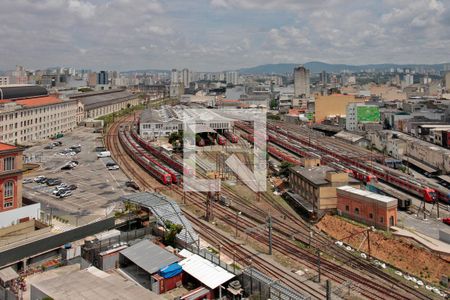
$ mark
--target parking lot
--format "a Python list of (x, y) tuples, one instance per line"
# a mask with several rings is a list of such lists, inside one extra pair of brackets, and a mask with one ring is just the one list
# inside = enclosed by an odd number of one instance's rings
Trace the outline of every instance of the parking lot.
[[(76, 189), (71, 191), (72, 195), (62, 198), (56, 197), (52, 193), (56, 186), (48, 186), (47, 184), (31, 183), (24, 184), (24, 196), (28, 198), (42, 203), (42, 209), (49, 213), (65, 218), (73, 225), (81, 225), (110, 215), (119, 203), (119, 197), (135, 190), (125, 187), (125, 183), (128, 179), (121, 170), (108, 170), (106, 166), (106, 160), (97, 158), (96, 147), (103, 146), (101, 139), (101, 134), (93, 132), (93, 128), (79, 128), (57, 140), (62, 142), (62, 146), (57, 146), (52, 149), (44, 149), (49, 142), (25, 150), (26, 161), (41, 164), (40, 168), (24, 176), (24, 179), (42, 175), (48, 178), (55, 178), (68, 185), (77, 185)], [(78, 165), (70, 170), (61, 170), (69, 161), (77, 161)], [(81, 145), (81, 152), (75, 154), (67, 148), (77, 145)], [(59, 152), (66, 152), (69, 154), (63, 154)]]

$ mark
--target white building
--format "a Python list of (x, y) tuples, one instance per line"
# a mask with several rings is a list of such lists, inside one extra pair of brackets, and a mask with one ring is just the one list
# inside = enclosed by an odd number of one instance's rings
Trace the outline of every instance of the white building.
[(304, 67), (303, 66), (299, 66), (294, 69), (294, 91), (295, 97), (304, 97), (308, 98), (310, 95), (310, 71)]
[(172, 69), (171, 72), (171, 84), (178, 83), (180, 82), (179, 73), (177, 69)]
[(191, 72), (187, 69), (186, 68), (182, 70), (182, 81), (184, 85), (184, 88), (189, 88), (189, 86), (192, 80), (191, 81), (192, 76)]
[(237, 71), (228, 71), (230, 72), (226, 72), (226, 83), (229, 84), (236, 85), (238, 84), (239, 74)]
[(409, 86), (414, 84), (414, 76), (411, 74), (405, 74), (404, 78), (404, 82), (406, 86)]
[(446, 73), (445, 78), (445, 87), (446, 91), (450, 93), (450, 71)]
[(141, 137), (147, 140), (152, 140), (156, 138), (164, 136), (166, 137), (175, 132), (182, 130), (183, 124), (176, 116), (171, 114), (171, 108), (164, 108), (161, 110), (146, 110), (141, 114), (139, 126), (139, 132)]
[[(379, 107), (375, 105), (367, 105), (363, 103), (348, 103), (346, 111), (346, 130), (351, 131), (355, 131), (359, 129), (358, 126), (361, 123), (379, 123), (380, 119), (379, 111)], [(358, 115), (358, 111), (360, 115)], [(364, 108), (364, 110), (361, 109)]]
[(9, 77), (7, 76), (0, 76), (0, 86), (4, 86), (9, 85)]

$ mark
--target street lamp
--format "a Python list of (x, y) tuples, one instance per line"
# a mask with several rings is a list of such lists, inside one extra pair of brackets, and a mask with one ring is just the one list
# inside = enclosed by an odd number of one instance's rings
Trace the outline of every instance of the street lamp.
[(235, 226), (235, 236), (237, 239), (238, 233), (238, 218), (242, 213), (241, 211), (237, 211), (236, 213)]

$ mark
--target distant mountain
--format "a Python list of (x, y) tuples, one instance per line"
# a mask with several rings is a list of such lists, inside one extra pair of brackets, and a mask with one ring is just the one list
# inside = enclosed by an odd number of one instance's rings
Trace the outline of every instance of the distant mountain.
[[(381, 71), (382, 70), (388, 70), (392, 68), (431, 68), (440, 71), (444, 69), (444, 64), (379, 64), (357, 65), (335, 64), (331, 64), (320, 62), (307, 62), (309, 63), (302, 64), (313, 73), (318, 73), (322, 71), (325, 71), (329, 73), (337, 73), (346, 70), (353, 72), (357, 72), (362, 70), (373, 69)], [(249, 68), (245, 68), (238, 70), (242, 74), (281, 74), (292, 73), (294, 68), (301, 64), (267, 64)]]

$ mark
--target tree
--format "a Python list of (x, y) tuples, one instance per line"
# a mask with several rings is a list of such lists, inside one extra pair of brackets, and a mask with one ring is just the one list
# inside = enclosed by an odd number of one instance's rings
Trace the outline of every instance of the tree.
[(282, 161), (279, 166), (280, 168), (279, 174), (282, 175), (288, 176), (289, 174), (289, 168), (293, 166), (293, 164), (289, 162), (286, 161)]
[(276, 99), (272, 99), (270, 102), (270, 109), (274, 110), (277, 109), (278, 105), (277, 101)]
[(175, 241), (176, 235), (180, 233), (182, 231), (183, 227), (182, 225), (173, 223), (171, 221), (167, 220), (164, 223), (166, 230), (164, 237), (164, 242), (166, 245), (175, 246)]

